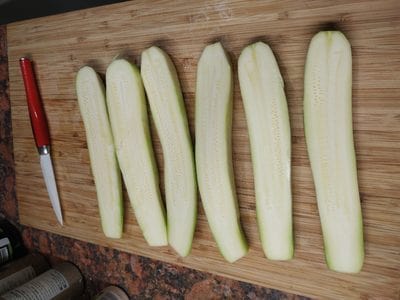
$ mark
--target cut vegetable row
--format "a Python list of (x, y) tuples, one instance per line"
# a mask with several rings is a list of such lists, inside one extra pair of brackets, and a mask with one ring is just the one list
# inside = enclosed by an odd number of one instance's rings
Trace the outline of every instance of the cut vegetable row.
[(120, 175), (118, 168), (117, 157), (131, 203), (139, 225), (148, 244), (152, 246), (163, 246), (169, 244), (182, 256), (188, 255), (191, 249), (197, 213), (197, 189), (192, 145), (181, 91), (175, 68), (168, 56), (160, 48), (152, 47), (142, 53), (142, 77), (164, 154), (165, 185), (167, 208), (167, 221), (160, 193), (158, 176), (148, 123), (145, 95), (142, 80), (137, 67), (122, 59), (116, 59), (109, 66), (106, 73), (107, 93), (107, 101), (105, 101), (104, 88), (99, 77), (91, 67), (83, 67), (77, 74), (77, 93), (82, 117), (84, 121), (97, 193), (103, 230), (107, 237), (120, 238), (122, 234), (122, 204)]
[[(360, 205), (352, 130), (351, 103), (351, 49), (347, 40), (341, 32), (322, 32), (313, 37), (307, 57), (304, 92), (304, 113), (306, 138), (316, 189), (328, 267), (339, 272), (355, 273), (361, 270), (364, 257), (361, 205)], [(239, 78), (249, 132), (255, 181), (258, 225), (263, 248), (267, 258), (285, 260), (293, 257), (293, 247), (290, 160), (290, 131), (289, 118), (282, 77), (272, 51), (263, 43), (259, 42), (245, 48), (240, 56), (238, 66)], [(229, 261), (233, 261), (246, 254), (247, 246), (240, 226), (231, 168), (230, 133), (231, 111), (230, 104), (232, 85), (230, 66), (222, 46), (218, 43), (205, 48), (199, 62), (196, 95), (196, 158), (200, 192), (211, 229), (223, 256)]]
[[(293, 252), (290, 171), (290, 130), (288, 113), (282, 78), (271, 50), (264, 43), (257, 43), (246, 48), (239, 57), (239, 77), (250, 135), (256, 190), (258, 224), (263, 248), (268, 258), (278, 260), (292, 259)], [(200, 193), (207, 218), (221, 253), (228, 261), (232, 262), (244, 256), (249, 249), (241, 228), (231, 160), (231, 132), (233, 92), (232, 72), (229, 60), (220, 42), (206, 47), (202, 54), (198, 65), (196, 95), (196, 163)]]
[[(186, 256), (190, 252), (196, 221), (197, 207), (195, 162), (183, 99), (175, 67), (166, 53), (157, 47), (151, 47), (142, 53), (141, 77), (138, 69), (125, 60), (118, 59), (111, 63), (106, 74), (108, 116), (101, 79), (90, 67), (81, 68), (77, 77), (77, 91), (79, 103), (86, 130), (92, 168), (95, 180), (103, 229), (107, 236), (117, 238), (122, 235), (122, 202), (117, 157), (136, 217), (148, 244), (154, 246), (171, 245), (179, 255)], [(360, 271), (364, 256), (362, 222), (352, 130), (351, 103), (351, 48), (341, 32), (321, 32), (314, 37), (310, 44), (305, 71), (304, 98), (304, 119), (306, 139), (315, 185), (328, 265), (333, 270), (352, 273)], [(291, 139), (289, 117), (282, 76), (272, 51), (266, 43), (258, 42), (245, 48), (239, 57), (238, 68), (240, 86), (249, 133), (255, 185), (257, 218), (261, 242), (266, 257), (275, 260), (287, 260), (293, 257), (292, 200), (291, 189)], [(211, 230), (222, 255), (228, 262), (234, 262), (246, 254), (249, 248), (241, 225), (232, 164), (231, 136), (233, 93), (232, 69), (228, 56), (219, 42), (206, 47), (200, 58), (197, 71), (195, 124), (196, 128), (196, 171), (202, 202)], [(147, 94), (151, 111), (161, 143), (164, 160), (167, 219), (160, 195), (157, 170), (149, 131), (144, 88)]]
[(167, 228), (165, 222), (165, 217), (160, 195), (154, 156), (151, 144), (143, 86), (137, 69), (124, 60), (115, 60), (107, 70), (107, 96), (109, 112), (118, 156), (130, 199), (139, 224), (149, 245), (158, 246), (167, 245), (167, 240), (180, 256), (187, 256), (190, 252), (194, 231), (197, 211), (196, 190), (196, 184), (193, 153), (182, 95), (174, 66), (168, 56), (160, 48), (152, 47), (142, 53), (142, 77), (149, 101), (152, 114), (162, 146), (164, 156), (165, 184), (167, 211)]

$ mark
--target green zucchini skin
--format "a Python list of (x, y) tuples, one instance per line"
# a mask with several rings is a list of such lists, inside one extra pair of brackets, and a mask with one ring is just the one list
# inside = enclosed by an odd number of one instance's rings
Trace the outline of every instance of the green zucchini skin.
[(114, 147), (113, 138), (107, 112), (104, 86), (100, 77), (91, 67), (85, 66), (78, 71), (76, 78), (76, 89), (79, 106), (85, 129), (92, 172), (94, 178), (102, 227), (105, 236), (111, 238), (121, 238), (123, 229), (123, 215), (122, 188), (119, 168)]
[(204, 210), (214, 238), (223, 257), (229, 262), (233, 262), (244, 256), (248, 251), (248, 246), (240, 222), (240, 218), (235, 186), (232, 161), (231, 137), (232, 125), (233, 86), (232, 69), (228, 57), (220, 43), (216, 43), (206, 47), (203, 52), (198, 63), (196, 89), (196, 110), (195, 114), (196, 140), (196, 165), (199, 188)]
[(364, 249), (362, 216), (357, 178), (357, 171), (353, 138), (352, 119), (352, 61), (350, 44), (344, 35), (337, 31), (324, 31), (314, 35), (309, 47), (305, 69), (304, 86), (304, 123), (307, 146), (315, 186), (324, 242), (326, 261), (329, 268), (338, 272), (353, 273), (361, 272), (364, 258)]

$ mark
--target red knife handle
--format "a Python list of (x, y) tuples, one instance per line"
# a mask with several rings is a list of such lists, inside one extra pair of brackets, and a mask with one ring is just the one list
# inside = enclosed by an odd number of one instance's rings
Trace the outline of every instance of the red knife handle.
[(48, 126), (45, 114), (40, 97), (35, 77), (33, 70), (32, 63), (28, 58), (22, 57), (20, 60), (20, 66), (24, 83), (28, 106), (29, 113), (34, 137), (38, 148), (45, 146), (50, 145), (50, 141), (49, 132)]

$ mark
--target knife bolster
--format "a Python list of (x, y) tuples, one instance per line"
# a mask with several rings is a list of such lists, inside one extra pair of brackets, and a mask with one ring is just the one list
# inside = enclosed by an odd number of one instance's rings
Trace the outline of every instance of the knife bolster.
[(49, 145), (46, 145), (38, 147), (38, 151), (40, 155), (45, 155), (50, 154), (50, 147)]

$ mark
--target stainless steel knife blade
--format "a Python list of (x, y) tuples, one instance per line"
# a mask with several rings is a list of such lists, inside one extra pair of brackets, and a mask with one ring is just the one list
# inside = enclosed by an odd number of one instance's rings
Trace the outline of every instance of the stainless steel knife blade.
[(51, 203), (57, 219), (60, 224), (63, 225), (63, 220), (60, 203), (56, 183), (52, 163), (50, 153), (46, 154), (40, 154), (40, 163), (45, 183)]

